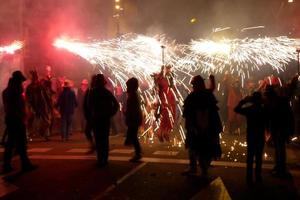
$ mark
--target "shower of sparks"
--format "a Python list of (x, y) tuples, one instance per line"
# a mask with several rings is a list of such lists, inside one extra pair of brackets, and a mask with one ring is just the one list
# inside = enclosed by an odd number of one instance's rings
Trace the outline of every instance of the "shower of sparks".
[[(297, 59), (296, 49), (300, 44), (300, 40), (283, 37), (277, 37), (273, 38), (269, 37), (253, 39), (248, 38), (242, 39), (224, 39), (220, 41), (216, 41), (200, 39), (191, 41), (189, 45), (181, 45), (169, 40), (163, 36), (148, 37), (136, 34), (127, 34), (114, 39), (103, 41), (96, 40), (88, 42), (81, 42), (64, 38), (59, 39), (54, 42), (54, 46), (65, 49), (85, 59), (95, 66), (100, 72), (106, 74), (113, 85), (120, 83), (124, 91), (126, 87), (126, 81), (132, 77), (136, 77), (140, 80), (141, 89), (142, 109), (146, 117), (145, 122), (146, 126), (142, 136), (147, 137), (153, 142), (153, 135), (159, 128), (160, 120), (155, 117), (155, 108), (160, 102), (154, 83), (153, 74), (160, 72), (164, 56), (164, 63), (173, 66), (172, 71), (175, 83), (174, 91), (179, 107), (183, 105), (183, 100), (190, 91), (190, 89), (187, 85), (192, 76), (196, 74), (203, 73), (221, 74), (226, 72), (238, 75), (242, 80), (246, 79), (254, 72), (260, 70), (264, 67), (269, 66), (278, 71), (283, 71), (285, 66), (292, 61)], [(180, 136), (175, 140), (178, 146), (181, 146), (185, 139), (185, 132), (180, 124), (178, 131)], [(246, 148), (247, 144), (236, 141), (231, 148), (233, 152), (235, 144)], [(172, 114), (169, 120), (174, 121)], [(162, 46), (167, 47), (162, 50)], [(178, 113), (182, 113), (181, 108)], [(222, 144), (226, 147), (226, 142)]]
[[(143, 137), (147, 137), (152, 140), (153, 138), (153, 132), (155, 132), (159, 129), (160, 123), (160, 119), (155, 118), (155, 111), (154, 107), (160, 102), (157, 92), (153, 89), (155, 88), (153, 74), (161, 72), (161, 66), (163, 65), (162, 56), (164, 50), (164, 63), (176, 67), (176, 63), (179, 59), (178, 55), (181, 47), (174, 42), (170, 42), (163, 36), (149, 37), (133, 34), (127, 34), (115, 39), (104, 41), (93, 41), (86, 43), (70, 40), (64, 38), (58, 39), (54, 42), (54, 46), (65, 49), (85, 59), (98, 68), (100, 73), (106, 74), (113, 85), (120, 83), (124, 91), (126, 87), (126, 81), (133, 76), (139, 79), (141, 87), (140, 94), (141, 92), (142, 109), (146, 117), (145, 122), (145, 130), (142, 134)], [(177, 71), (175, 67), (173, 67), (173, 73), (176, 87), (172, 91), (180, 105), (183, 105), (184, 98), (178, 90), (182, 82), (177, 81), (177, 78), (181, 72)], [(175, 140), (178, 146), (181, 146), (185, 137), (184, 132)], [(173, 116), (169, 114), (170, 122), (174, 121)], [(162, 49), (163, 45), (167, 48)]]
[(14, 54), (15, 52), (23, 47), (23, 42), (19, 41), (16, 41), (11, 44), (7, 46), (0, 47), (0, 54)]
[(63, 39), (59, 39), (55, 41), (54, 45), (60, 48), (64, 48), (69, 51), (80, 56), (96, 66), (101, 70), (111, 72), (120, 83), (124, 84), (129, 77), (136, 76), (140, 80), (148, 82), (153, 82), (152, 79), (151, 74), (159, 72), (162, 65), (162, 52), (161, 45), (168, 46), (165, 50), (165, 59), (168, 64), (174, 65), (177, 60), (176, 47), (174, 42), (169, 43), (163, 36), (158, 36), (153, 38), (134, 34), (128, 34), (115, 39), (104, 41), (93, 41), (89, 43), (84, 43)]
[(230, 39), (224, 39), (220, 41), (214, 41), (201, 39), (197, 40), (192, 40), (189, 45), (185, 46), (185, 56), (179, 62), (181, 69), (186, 69), (190, 72), (199, 71), (203, 73), (222, 73), (227, 72), (238, 75), (243, 79), (247, 78), (251, 72), (260, 70), (262, 68), (268, 66), (272, 67), (275, 71), (283, 71), (285, 66), (292, 61), (297, 59), (296, 49), (300, 44), (300, 40), (283, 37), (269, 37), (253, 39), (249, 38), (228, 40)]

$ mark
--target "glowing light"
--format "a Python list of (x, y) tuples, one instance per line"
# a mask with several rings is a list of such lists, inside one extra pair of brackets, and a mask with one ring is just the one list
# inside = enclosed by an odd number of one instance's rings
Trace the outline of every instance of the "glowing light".
[(23, 42), (19, 41), (16, 41), (11, 44), (11, 45), (0, 47), (0, 53), (14, 54), (17, 50), (20, 50), (23, 46)]
[(210, 56), (213, 55), (219, 55), (217, 54), (225, 55), (229, 55), (230, 51), (230, 45), (225, 43), (225, 42), (218, 43), (213, 41), (192, 41), (191, 48), (192, 51), (198, 53)]
[(234, 151), (235, 149), (232, 145), (231, 147), (231, 151)]
[(115, 9), (117, 10), (120, 10), (121, 6), (120, 8), (120, 5), (116, 4), (118, 5), (115, 5)]
[(293, 39), (282, 36), (273, 38), (269, 37), (253, 39), (248, 38), (242, 39), (232, 39), (234, 40), (224, 39), (218, 42), (214, 41), (201, 39), (192, 41), (184, 50), (184, 56), (179, 62), (183, 69), (189, 69), (189, 72), (201, 71), (203, 73), (223, 73), (226, 71), (237, 75), (243, 80), (252, 72), (260, 70), (264, 67), (268, 66), (279, 72), (284, 70), (284, 66), (297, 59), (295, 52), (296, 48), (300, 43), (300, 39)]
[(190, 23), (192, 23), (192, 24), (198, 21), (197, 20), (196, 18), (192, 18), (191, 20), (190, 18)]
[(290, 140), (294, 141), (298, 140), (298, 137), (294, 137)]
[[(165, 62), (173, 66), (176, 66), (176, 63), (179, 59), (177, 53), (177, 45), (173, 42), (168, 42), (164, 36), (149, 37), (133, 34), (127, 34), (115, 39), (104, 41), (92, 41), (87, 43), (83, 43), (65, 38), (58, 39), (52, 44), (56, 47), (65, 49), (85, 59), (95, 66), (101, 73), (104, 73), (111, 78), (111, 82), (117, 82), (121, 84), (122, 88), (126, 88), (126, 81), (131, 77), (135, 77), (139, 79), (141, 85), (143, 85), (143, 91), (141, 91), (141, 95), (145, 100), (145, 107), (152, 107), (157, 101), (158, 103), (157, 93), (153, 93), (154, 83), (153, 74), (160, 72), (162, 63), (161, 46), (166, 46), (165, 51)], [(145, 130), (142, 135), (147, 137), (157, 131), (160, 125), (160, 120), (156, 120), (153, 107), (150, 112), (145, 108), (143, 110), (146, 116), (145, 122), (146, 120)], [(185, 138), (185, 134), (181, 126), (180, 136), (181, 142), (176, 141), (176, 145), (181, 146)], [(182, 106), (183, 103), (183, 98), (178, 91), (173, 92)], [(173, 73), (175, 77), (180, 72), (174, 67)], [(171, 121), (175, 121), (171, 113), (169, 116)], [(175, 83), (180, 85), (182, 83), (175, 81)]]

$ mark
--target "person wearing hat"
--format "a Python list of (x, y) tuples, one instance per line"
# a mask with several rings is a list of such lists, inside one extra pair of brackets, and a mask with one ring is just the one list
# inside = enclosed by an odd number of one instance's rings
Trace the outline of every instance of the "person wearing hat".
[[(222, 124), (218, 112), (217, 101), (212, 91), (213, 91), (214, 87), (213, 88), (214, 83), (210, 84), (211, 89), (206, 89), (205, 83), (203, 78), (200, 75), (192, 77), (191, 84), (193, 86), (193, 90), (187, 97), (184, 102), (183, 116), (185, 119), (186, 137), (185, 146), (189, 151), (189, 158), (190, 162), (188, 170), (182, 173), (182, 175), (194, 175), (197, 171), (197, 163), (198, 161), (203, 175), (205, 178), (207, 176), (208, 168), (210, 165), (212, 159), (221, 157), (221, 149), (219, 139), (219, 135), (222, 131)], [(214, 81), (214, 77), (210, 76), (211, 82)]]
[(89, 106), (91, 124), (95, 140), (96, 148), (97, 155), (98, 167), (105, 167), (108, 163), (109, 141), (109, 134), (111, 123), (111, 118), (115, 115), (119, 108), (119, 104), (116, 99), (113, 95), (109, 90), (105, 88), (106, 83), (107, 83), (103, 74), (97, 74), (95, 78), (95, 83), (94, 87), (91, 92), (87, 103)]
[(6, 128), (8, 136), (5, 146), (4, 156), (3, 161), (3, 173), (7, 173), (13, 170), (11, 163), (14, 147), (21, 158), (22, 171), (28, 171), (32, 170), (36, 168), (31, 162), (28, 157), (27, 152), (27, 141), (25, 121), (26, 116), (25, 109), (25, 102), (23, 94), (23, 83), (26, 79), (21, 71), (16, 71), (12, 73), (12, 76), (9, 80), (7, 88), (3, 91), (2, 95), (5, 115), (5, 120)]

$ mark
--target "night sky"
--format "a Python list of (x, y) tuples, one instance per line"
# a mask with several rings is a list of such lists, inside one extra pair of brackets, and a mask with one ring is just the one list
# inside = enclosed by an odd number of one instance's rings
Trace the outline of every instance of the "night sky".
[[(231, 27), (230, 33), (223, 33), (227, 36), (234, 36), (245, 37), (239, 33), (241, 28), (264, 25), (266, 29), (257, 31), (268, 36), (287, 35), (291, 32), (291, 36), (299, 38), (300, 14), (296, 11), (300, 9), (300, 2), (288, 3), (287, 0), (121, 0), (126, 8), (126, 5), (136, 6), (137, 14), (135, 18), (130, 18), (131, 12), (125, 9), (122, 17), (127, 18), (131, 31), (139, 33), (148, 34), (164, 33), (170, 37), (182, 41), (188, 41), (192, 38), (205, 37), (209, 36), (213, 28), (224, 27)], [(91, 37), (102, 38), (113, 37), (113, 35), (108, 35), (109, 23), (113, 23), (112, 17), (114, 0), (8, 0), (0, 3), (0, 25), (1, 41), (4, 38), (15, 37), (18, 33), (20, 25), (19, 21), (20, 17), (20, 8), (19, 4), (23, 1), (23, 23), (28, 34), (33, 37), (40, 37), (51, 38), (61, 34), (65, 34), (78, 37)], [(196, 23), (189, 23), (192, 18), (196, 19)], [(251, 32), (248, 36), (256, 36), (256, 33)], [(129, 30), (123, 30), (123, 33)]]
[[(125, 9), (121, 17), (125, 20), (120, 22), (121, 29), (121, 33), (134, 32), (151, 36), (157, 34), (164, 34), (168, 37), (176, 40), (180, 43), (188, 43), (191, 39), (202, 38), (209, 38), (211, 39), (223, 37), (236, 38), (287, 35), (291, 37), (300, 37), (300, 15), (298, 11), (300, 8), (300, 2), (288, 3), (287, 0), (121, 0)], [(49, 63), (53, 63), (53, 59), (62, 61), (58, 58), (61, 53), (57, 53), (53, 48), (52, 43), (55, 38), (65, 35), (83, 41), (90, 38), (103, 39), (108, 39), (116, 36), (114, 28), (116, 20), (112, 17), (114, 13), (114, 0), (7, 0), (0, 3), (0, 44), (5, 44), (23, 37), (26, 42), (26, 49), (25, 64), (32, 66), (43, 66)], [(241, 32), (242, 27), (265, 26), (265, 28), (251, 31)], [(229, 30), (212, 34), (212, 29), (218, 28), (231, 27)], [(195, 23), (189, 22), (195, 17)]]

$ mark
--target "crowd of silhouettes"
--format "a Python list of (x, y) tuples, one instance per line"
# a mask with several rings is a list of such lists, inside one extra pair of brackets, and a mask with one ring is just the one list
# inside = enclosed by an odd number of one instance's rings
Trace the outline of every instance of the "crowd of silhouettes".
[[(109, 137), (112, 125), (112, 117), (121, 110), (119, 103), (115, 96), (107, 87), (107, 78), (102, 74), (97, 74), (92, 76), (89, 88), (87, 79), (82, 80), (81, 91), (78, 91), (77, 97), (71, 86), (71, 81), (64, 80), (60, 91), (56, 93), (52, 88), (50, 79), (39, 80), (36, 71), (31, 71), (31, 82), (24, 92), (23, 83), (26, 79), (22, 72), (16, 70), (9, 79), (8, 86), (2, 93), (5, 115), (5, 147), (3, 167), (3, 173), (12, 171), (11, 161), (14, 147), (20, 156), (23, 171), (27, 171), (37, 168), (30, 161), (27, 155), (27, 129), (30, 137), (35, 132), (39, 132), (47, 141), (51, 132), (55, 115), (54, 108), (58, 109), (61, 122), (61, 136), (63, 141), (69, 140), (71, 132), (71, 125), (76, 106), (80, 108), (82, 117), (79, 121), (81, 129), (84, 133), (89, 144), (89, 153), (97, 152), (97, 164), (100, 168), (107, 166), (109, 153)], [(247, 165), (246, 180), (248, 185), (253, 185), (253, 163), (255, 159), (255, 182), (262, 182), (262, 166), (266, 132), (270, 133), (275, 151), (275, 166), (271, 173), (282, 178), (289, 174), (286, 164), (286, 144), (291, 136), (295, 131), (295, 117), (290, 103), (293, 99), (299, 83), (299, 75), (283, 87), (278, 87), (278, 85), (266, 84), (253, 90), (233, 104), (234, 100), (231, 101), (233, 112), (246, 116)], [(205, 80), (202, 76), (198, 75), (193, 77), (190, 83), (193, 89), (185, 99), (183, 107), (183, 117), (185, 121), (186, 136), (185, 145), (189, 155), (189, 168), (181, 174), (186, 175), (193, 175), (197, 173), (199, 164), (202, 176), (207, 177), (212, 160), (221, 158), (222, 153), (219, 134), (224, 131), (224, 125), (219, 114), (218, 100), (214, 94), (216, 87), (214, 75), (209, 75), (209, 86), (205, 85)], [(133, 145), (136, 154), (129, 160), (136, 163), (142, 159), (142, 151), (138, 136), (139, 129), (143, 123), (143, 115), (139, 93), (139, 80), (133, 77), (126, 82), (127, 90), (127, 97), (122, 108), (127, 129), (124, 145)], [(233, 132), (233, 124), (228, 125)], [(157, 134), (160, 140), (162, 135)]]

